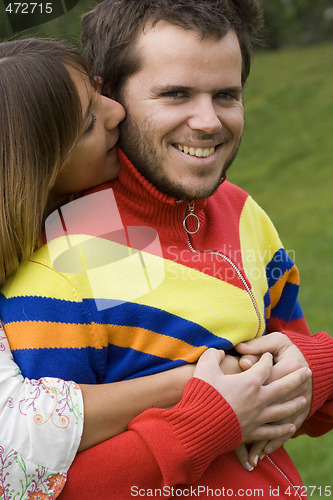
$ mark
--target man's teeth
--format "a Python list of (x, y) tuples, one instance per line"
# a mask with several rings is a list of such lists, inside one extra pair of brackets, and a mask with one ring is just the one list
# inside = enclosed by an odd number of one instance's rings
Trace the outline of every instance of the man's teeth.
[(193, 148), (185, 146), (178, 145), (178, 149), (184, 153), (187, 154), (201, 158), (202, 157), (208, 157), (212, 155), (215, 151), (215, 147), (207, 148)]

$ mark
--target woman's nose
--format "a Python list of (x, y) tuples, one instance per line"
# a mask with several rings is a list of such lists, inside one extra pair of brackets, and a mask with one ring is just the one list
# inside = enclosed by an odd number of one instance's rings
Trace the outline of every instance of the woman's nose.
[(107, 129), (111, 130), (117, 127), (121, 121), (123, 121), (126, 115), (124, 107), (116, 101), (112, 99), (102, 96), (104, 108), (105, 108), (105, 125)]

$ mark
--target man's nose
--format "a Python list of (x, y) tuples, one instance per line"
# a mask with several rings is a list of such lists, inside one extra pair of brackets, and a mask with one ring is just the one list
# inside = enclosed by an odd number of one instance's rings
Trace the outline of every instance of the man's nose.
[(216, 133), (221, 130), (222, 124), (220, 119), (216, 111), (212, 98), (207, 96), (198, 98), (194, 101), (190, 116), (188, 120), (188, 124), (191, 129), (195, 130), (199, 130), (204, 132), (210, 134)]

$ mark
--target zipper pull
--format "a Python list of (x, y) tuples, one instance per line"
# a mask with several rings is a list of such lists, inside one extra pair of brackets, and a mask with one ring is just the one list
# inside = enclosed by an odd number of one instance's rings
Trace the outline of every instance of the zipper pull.
[[(199, 231), (200, 225), (200, 221), (198, 217), (194, 212), (195, 208), (195, 201), (191, 201), (188, 205), (188, 209), (189, 213), (185, 217), (183, 221), (183, 225), (186, 232), (191, 235), (195, 234)], [(194, 217), (196, 220), (197, 227), (196, 228), (194, 231), (190, 231), (187, 226), (187, 221), (189, 217)]]
[(189, 212), (192, 214), (194, 213), (195, 205), (195, 201), (191, 201), (190, 203), (189, 201), (188, 208)]

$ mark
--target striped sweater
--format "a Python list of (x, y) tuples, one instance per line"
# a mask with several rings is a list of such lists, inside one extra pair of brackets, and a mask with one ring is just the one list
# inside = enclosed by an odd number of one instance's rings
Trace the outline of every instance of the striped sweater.
[(33, 255), (3, 287), (0, 299), (0, 314), (16, 361), (26, 377), (56, 376), (82, 383), (102, 383), (143, 376), (195, 361), (206, 348), (211, 347), (232, 351), (234, 345), (275, 330), (289, 330), (309, 334), (297, 297), (299, 285), (298, 271), (282, 245), (271, 221), (247, 193), (225, 181), (212, 197), (192, 203), (180, 201), (159, 192), (140, 174), (121, 153), (122, 169), (118, 179), (89, 192), (53, 213), (46, 222), (46, 244)]
[[(298, 272), (284, 249), (269, 219), (250, 197), (237, 187), (225, 182), (211, 198), (194, 204), (176, 200), (158, 192), (121, 154), (122, 167), (119, 179), (90, 192), (51, 215), (46, 224), (46, 244), (3, 286), (0, 302), (0, 312), (16, 359), (26, 376), (52, 375), (81, 382), (100, 382), (135, 377), (193, 361), (209, 346), (231, 350), (236, 343), (276, 330), (285, 331), (302, 350), (312, 369), (314, 389), (311, 415), (301, 430), (318, 436), (332, 428), (333, 402), (333, 370), (332, 339), (324, 332), (311, 337), (297, 300)], [(272, 488), (281, 492), (277, 498), (289, 498), (294, 486), (301, 487), (301, 479), (285, 450), (281, 448), (249, 474), (238, 463), (232, 450), (241, 443), (241, 430), (236, 416), (228, 403), (210, 386), (193, 377), (185, 390), (182, 401), (171, 410), (153, 409), (145, 411), (130, 423), (127, 431), (78, 455), (71, 466), (61, 499), (84, 500), (95, 498), (127, 500), (133, 497), (133, 488), (144, 488), (147, 497), (153, 496), (153, 489), (183, 484), (184, 494), (176, 492), (178, 497), (188, 497), (190, 488), (207, 488), (200, 498), (211, 498), (213, 489), (232, 489), (234, 498), (244, 497), (244, 487), (254, 491), (259, 488), (269, 497)]]

